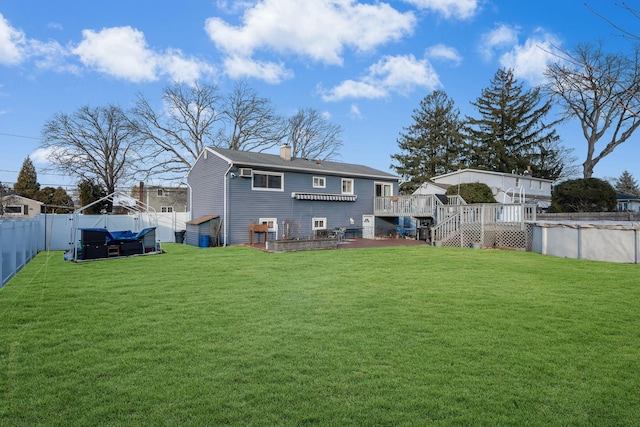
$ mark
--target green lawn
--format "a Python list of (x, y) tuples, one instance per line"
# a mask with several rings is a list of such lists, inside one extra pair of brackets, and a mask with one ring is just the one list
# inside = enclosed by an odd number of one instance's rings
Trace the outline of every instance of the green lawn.
[(144, 425), (400, 425), (627, 426), (640, 424), (640, 266), (555, 258), (521, 252), (422, 247), (402, 247), (271, 254), (243, 247), (205, 249), (165, 244), (166, 254), (77, 264), (64, 262), (61, 252), (41, 253), (0, 291), (0, 426)]

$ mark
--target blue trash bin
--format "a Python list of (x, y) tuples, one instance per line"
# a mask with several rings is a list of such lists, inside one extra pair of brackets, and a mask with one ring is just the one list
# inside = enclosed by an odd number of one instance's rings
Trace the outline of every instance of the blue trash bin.
[(208, 235), (200, 235), (199, 242), (199, 247), (203, 248), (211, 246), (210, 245), (210, 236)]

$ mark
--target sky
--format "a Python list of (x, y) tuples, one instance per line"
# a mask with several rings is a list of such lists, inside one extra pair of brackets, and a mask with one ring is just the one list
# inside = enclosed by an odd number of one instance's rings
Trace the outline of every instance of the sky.
[[(476, 100), (499, 68), (510, 68), (527, 89), (541, 83), (546, 63), (558, 59), (549, 52), (556, 48), (571, 49), (580, 43), (602, 41), (610, 52), (631, 52), (631, 43), (603, 17), (628, 30), (638, 29), (638, 19), (609, 0), (481, 0), (421, 0), (383, 1), (330, 0), (191, 0), (173, 1), (0, 0), (0, 182), (13, 184), (27, 155), (37, 168), (39, 184), (72, 188), (77, 179), (47, 170), (46, 152), (39, 148), (43, 125), (57, 113), (72, 114), (82, 106), (118, 105), (128, 110), (140, 93), (160, 110), (162, 90), (175, 81), (215, 84), (227, 94), (239, 80), (247, 82), (261, 96), (270, 99), (282, 116), (291, 116), (300, 108), (314, 108), (343, 129), (339, 161), (360, 164), (393, 173), (391, 155), (399, 152), (397, 138), (413, 122), (412, 115), (422, 99), (434, 90), (444, 90), (464, 116), (478, 116), (470, 102)], [(639, 180), (640, 132), (595, 166), (594, 178), (618, 178), (625, 169)], [(564, 146), (573, 149), (579, 165), (586, 159), (586, 142), (575, 119), (557, 128)]]

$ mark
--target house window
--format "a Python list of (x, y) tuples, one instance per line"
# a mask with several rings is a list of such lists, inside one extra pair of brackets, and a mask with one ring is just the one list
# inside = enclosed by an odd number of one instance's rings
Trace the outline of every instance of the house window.
[(515, 187), (518, 188), (520, 187), (520, 179), (518, 178), (516, 178), (515, 183)]
[[(4, 211), (5, 209), (5, 213), (13, 215), (19, 215), (23, 214), (23, 206), (11, 205), (9, 206), (5, 206)], [(26, 211), (27, 213), (28, 211), (28, 206)]]
[(351, 195), (354, 194), (354, 188), (353, 179), (344, 179), (343, 177), (342, 182), (342, 194), (347, 194)]
[(173, 206), (161, 206), (161, 212), (164, 213), (170, 213), (174, 212)]
[(271, 233), (275, 233), (275, 237), (277, 240), (278, 236), (278, 231), (277, 218), (259, 218), (258, 224), (266, 224), (268, 227), (268, 232)]
[(326, 228), (326, 218), (312, 218), (312, 230), (325, 230)]
[(157, 189), (157, 196), (160, 197), (164, 197), (166, 195), (163, 189)]
[(270, 230), (271, 231), (275, 230), (276, 225), (277, 223), (277, 219), (273, 218), (260, 218), (259, 220), (259, 224), (266, 224)]
[(392, 195), (393, 186), (389, 183), (375, 183), (375, 197), (387, 197)]
[(325, 177), (313, 177), (313, 188), (326, 188), (326, 181)]
[(263, 172), (258, 172), (254, 171), (252, 179), (252, 189), (260, 190), (279, 191), (283, 190), (283, 173)]

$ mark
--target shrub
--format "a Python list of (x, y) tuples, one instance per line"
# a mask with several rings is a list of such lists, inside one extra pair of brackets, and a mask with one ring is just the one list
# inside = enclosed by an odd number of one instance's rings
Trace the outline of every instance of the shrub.
[(606, 181), (596, 178), (589, 178), (585, 179), (577, 179), (565, 181), (555, 186), (552, 192), (551, 212), (600, 212), (615, 211), (617, 206), (615, 189)]
[(475, 182), (477, 183), (464, 183), (457, 185), (453, 185), (447, 189), (446, 194), (447, 196), (454, 195), (460, 195), (468, 204), (479, 203), (497, 203), (489, 186), (483, 183)]

